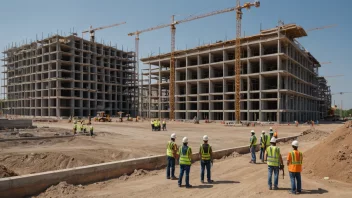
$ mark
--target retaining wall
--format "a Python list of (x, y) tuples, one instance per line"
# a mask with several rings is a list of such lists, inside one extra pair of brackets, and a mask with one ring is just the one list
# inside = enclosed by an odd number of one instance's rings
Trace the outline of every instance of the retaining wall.
[[(43, 191), (52, 185), (55, 185), (62, 181), (72, 184), (85, 184), (92, 183), (113, 178), (116, 178), (125, 174), (129, 174), (133, 173), (135, 169), (153, 170), (162, 168), (166, 166), (166, 155), (159, 155), (155, 156), (147, 157), (104, 163), (86, 166), (60, 170), (13, 177), (0, 179), (0, 197), (9, 198), (29, 196), (37, 194)], [(213, 152), (214, 158), (218, 159), (236, 152), (243, 154), (249, 153), (249, 146), (242, 146), (244, 147), (239, 147), (220, 150)], [(278, 139), (278, 142), (296, 139), (299, 136), (294, 136)], [(199, 156), (198, 153), (192, 155), (193, 162), (199, 160)], [(257, 150), (261, 147), (258, 145)]]
[(0, 129), (2, 129), (9, 128), (7, 129), (17, 128), (17, 129), (33, 127), (32, 122), (32, 120), (22, 119), (12, 120), (4, 119), (0, 119)]

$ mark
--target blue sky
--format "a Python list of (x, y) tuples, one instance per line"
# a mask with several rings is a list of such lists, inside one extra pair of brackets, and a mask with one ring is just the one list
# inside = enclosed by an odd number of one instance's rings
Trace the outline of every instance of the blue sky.
[[(118, 48), (134, 50), (134, 37), (126, 36), (130, 32), (170, 22), (171, 15), (175, 14), (177, 19), (182, 19), (190, 15), (194, 15), (235, 6), (236, 0), (136, 0), (54, 0), (34, 0), (30, 1), (20, 0), (2, 0), (0, 8), (0, 50), (10, 43), (34, 40), (38, 36), (59, 33), (68, 33), (73, 29), (79, 33), (91, 26), (96, 27), (126, 21), (128, 24), (95, 32), (98, 43), (103, 39), (105, 43), (117, 44)], [(352, 79), (347, 75), (352, 73), (352, 68), (348, 61), (352, 44), (350, 35), (352, 31), (351, 21), (352, 17), (351, 11), (352, 1), (344, 0), (261, 0), (261, 8), (254, 8), (244, 12), (242, 23), (242, 30), (247, 35), (258, 34), (261, 23), (263, 29), (275, 27), (279, 19), (287, 23), (296, 23), (307, 29), (333, 24), (338, 24), (334, 28), (310, 32), (308, 37), (299, 39), (299, 42), (321, 62), (331, 61), (332, 64), (323, 65), (319, 74), (325, 76), (344, 74), (344, 77), (334, 78), (327, 78), (334, 92), (352, 91)], [(176, 32), (176, 49), (182, 49), (194, 47), (200, 44), (213, 42), (220, 40), (235, 38), (236, 28), (235, 12), (214, 16), (178, 25)], [(140, 57), (146, 57), (151, 53), (155, 54), (169, 52), (170, 48), (170, 28), (145, 33), (140, 36)], [(342, 99), (344, 108), (352, 108), (352, 94), (333, 96), (333, 102), (339, 105)]]

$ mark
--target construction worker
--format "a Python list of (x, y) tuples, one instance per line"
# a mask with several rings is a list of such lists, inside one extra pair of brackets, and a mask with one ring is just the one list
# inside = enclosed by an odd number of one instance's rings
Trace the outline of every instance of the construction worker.
[(151, 123), (152, 131), (154, 131), (154, 120), (151, 120)]
[(257, 143), (257, 139), (255, 135), (255, 131), (253, 130), (251, 130), (250, 144), (249, 149), (250, 147), (251, 157), (251, 161), (248, 163), (256, 163), (256, 153), (255, 155)]
[(158, 124), (157, 120), (154, 120), (154, 131), (158, 131)]
[(270, 146), (269, 136), (265, 134), (265, 132), (263, 129), (260, 141), (261, 143), (260, 158), (261, 161), (264, 162), (264, 154), (267, 146)]
[(269, 132), (270, 138), (271, 141), (271, 137), (272, 138), (274, 133), (272, 127), (271, 126)]
[[(167, 179), (171, 179), (174, 180), (178, 179), (175, 176), (175, 164), (177, 156), (177, 146), (175, 142), (176, 138), (176, 134), (174, 133), (172, 134), (171, 135), (171, 139), (172, 140), (168, 141), (167, 148), (167, 169), (166, 173)], [(171, 170), (171, 176), (170, 173), (170, 168)]]
[(161, 131), (161, 124), (159, 119), (157, 120), (158, 126), (158, 131)]
[(93, 130), (94, 130), (92, 125), (91, 127), (90, 125), (90, 136), (93, 136)]
[(209, 136), (205, 135), (203, 137), (203, 144), (200, 145), (199, 156), (201, 160), (201, 183), (204, 183), (204, 170), (206, 167), (207, 171), (207, 182), (212, 184), (213, 180), (211, 180), (211, 164), (213, 163), (212, 152), (212, 148), (208, 143), (208, 137)]
[(82, 123), (78, 122), (77, 127), (77, 132), (81, 132), (81, 124)]
[(73, 126), (73, 133), (75, 136), (77, 129), (77, 123), (75, 122)]
[(276, 129), (273, 135), (273, 138), (274, 136), (277, 140), (278, 136), (278, 132), (277, 129)]
[(166, 129), (166, 123), (165, 118), (162, 123), (162, 128), (164, 132)]
[(188, 147), (188, 138), (186, 137), (184, 137), (182, 141), (183, 143), (183, 144), (179, 149), (179, 159), (180, 169), (180, 173), (178, 181), (178, 186), (181, 188), (183, 176), (185, 171), (186, 175), (185, 180), (186, 186), (186, 188), (190, 188), (193, 186), (189, 184), (189, 176), (190, 172), (192, 155), (192, 151), (190, 147)]
[[(268, 167), (268, 184), (269, 190), (275, 189), (273, 190), (278, 190), (278, 182), (280, 166), (281, 164), (283, 167), (283, 162), (282, 157), (280, 152), (280, 148), (276, 146), (276, 138), (274, 137), (272, 137), (270, 141), (271, 145), (266, 149), (265, 156), (265, 160), (267, 161)], [(272, 174), (274, 171), (274, 188), (272, 188)]]
[[(296, 140), (292, 142), (293, 151), (289, 152), (287, 156), (287, 164), (289, 172), (291, 183), (291, 189), (290, 194), (300, 194), (302, 189), (301, 186), (301, 176), (302, 168), (303, 156), (302, 152), (298, 151), (298, 147), (299, 145), (297, 140)], [(297, 186), (296, 184), (297, 181)]]

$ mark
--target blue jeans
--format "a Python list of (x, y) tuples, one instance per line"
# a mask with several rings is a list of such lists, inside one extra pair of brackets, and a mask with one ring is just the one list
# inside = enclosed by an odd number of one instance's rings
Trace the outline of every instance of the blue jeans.
[(266, 149), (261, 147), (260, 152), (260, 160), (264, 161), (264, 156), (265, 150), (263, 149)]
[[(301, 192), (302, 188), (301, 190), (301, 173), (299, 172), (289, 172), (291, 183), (291, 191), (292, 193)], [(297, 189), (296, 186), (296, 181), (297, 183)]]
[(185, 179), (186, 185), (187, 186), (191, 185), (189, 183), (189, 179), (190, 167), (192, 166), (188, 165), (180, 165), (180, 173), (178, 181), (178, 185), (180, 186), (182, 185), (182, 181), (184, 173), (185, 171), (186, 173)]
[(272, 187), (272, 174), (274, 171), (274, 187), (278, 187), (279, 171), (279, 166), (268, 166), (268, 186), (271, 187)]
[(204, 181), (204, 171), (205, 167), (207, 171), (207, 180), (210, 181), (211, 179), (211, 161), (209, 160), (201, 160), (201, 181)]
[(256, 150), (256, 146), (252, 146), (250, 149), (251, 153), (251, 159), (255, 164), (256, 160), (256, 152), (255, 154)]
[(171, 177), (175, 177), (175, 158), (168, 156), (167, 157), (167, 171), (166, 175), (167, 173), (167, 178), (170, 178), (170, 168), (171, 170)]

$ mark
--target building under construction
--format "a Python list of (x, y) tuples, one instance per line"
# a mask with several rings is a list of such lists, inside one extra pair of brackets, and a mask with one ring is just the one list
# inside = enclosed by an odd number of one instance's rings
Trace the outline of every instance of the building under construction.
[[(241, 38), (241, 90), (240, 111), (241, 121), (277, 121), (281, 122), (315, 120), (324, 117), (326, 109), (321, 107), (321, 100), (318, 79), (318, 68), (322, 66), (313, 56), (298, 43), (296, 39), (307, 35), (306, 31), (301, 27), (294, 24), (288, 24), (271, 29), (263, 30), (257, 35)], [(175, 67), (175, 119), (194, 119), (192, 118), (215, 120), (235, 120), (235, 40), (229, 40), (185, 50), (175, 51), (176, 60)], [(165, 118), (169, 118), (169, 97), (170, 53), (140, 59), (149, 67), (143, 73), (142, 86), (141, 109), (143, 116)]]
[(136, 62), (135, 52), (128, 52), (109, 46), (85, 40), (74, 35), (66, 37), (57, 35), (25, 45), (7, 48), (4, 52), (3, 64), (5, 69), (4, 74), (4, 90), (6, 101), (5, 113), (17, 115), (40, 116), (59, 117), (96, 115), (98, 111), (105, 111), (107, 114), (114, 115), (119, 111), (136, 115), (138, 104), (138, 87), (135, 63)]

